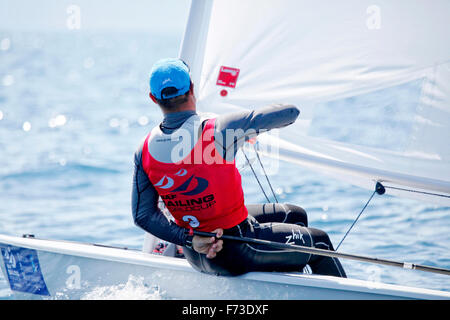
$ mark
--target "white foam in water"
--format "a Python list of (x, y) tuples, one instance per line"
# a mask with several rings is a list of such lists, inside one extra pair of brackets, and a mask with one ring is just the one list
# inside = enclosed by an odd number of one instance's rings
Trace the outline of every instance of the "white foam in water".
[(141, 277), (137, 277), (130, 275), (127, 282), (124, 284), (114, 285), (110, 286), (96, 287), (91, 291), (86, 293), (81, 296), (81, 300), (161, 300), (162, 296), (159, 287), (154, 286), (150, 286), (144, 283), (144, 279)]

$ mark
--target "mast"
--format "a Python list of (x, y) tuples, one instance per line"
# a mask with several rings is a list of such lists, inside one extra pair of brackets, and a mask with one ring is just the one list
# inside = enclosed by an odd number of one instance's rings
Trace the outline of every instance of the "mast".
[(186, 62), (190, 66), (192, 80), (195, 85), (194, 88), (197, 94), (199, 88), (202, 68), (206, 42), (209, 28), (210, 17), (213, 4), (213, 0), (192, 0), (187, 24), (185, 30), (179, 54), (179, 58)]

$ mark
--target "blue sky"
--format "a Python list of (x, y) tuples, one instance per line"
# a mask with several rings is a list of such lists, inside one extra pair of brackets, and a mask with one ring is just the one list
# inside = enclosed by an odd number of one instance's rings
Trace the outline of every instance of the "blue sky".
[(67, 30), (67, 20), (71, 14), (67, 13), (67, 8), (72, 5), (80, 7), (80, 30), (130, 30), (157, 31), (161, 29), (175, 31), (183, 30), (187, 20), (191, 0), (66, 0), (0, 0), (0, 29), (15, 30), (49, 30), (62, 31)]

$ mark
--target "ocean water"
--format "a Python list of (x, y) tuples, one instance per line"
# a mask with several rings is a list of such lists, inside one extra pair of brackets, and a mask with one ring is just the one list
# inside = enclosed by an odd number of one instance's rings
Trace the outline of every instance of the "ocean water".
[[(15, 32), (5, 30), (0, 32), (0, 233), (10, 235), (34, 234), (36, 237), (96, 243), (140, 249), (145, 234), (132, 221), (130, 199), (134, 152), (145, 134), (161, 120), (161, 112), (148, 99), (148, 75), (153, 63), (161, 57), (177, 56), (181, 35), (174, 34), (116, 33), (49, 33)], [(450, 208), (416, 201), (385, 196), (376, 196), (340, 248), (343, 252), (442, 267), (450, 269)], [(310, 225), (327, 231), (335, 245), (339, 242), (372, 193), (291, 164), (280, 162), (278, 174), (270, 177), (280, 201), (300, 205), (308, 212)], [(342, 260), (348, 276), (353, 278), (450, 291), (450, 278), (446, 276)], [(128, 282), (115, 287), (99, 288), (85, 295), (85, 299), (157, 299), (162, 297), (132, 276)], [(249, 168), (245, 166), (242, 170), (244, 192), (248, 203), (266, 202)], [(0, 273), (0, 299), (11, 299), (11, 293), (4, 278)], [(316, 136), (326, 136), (326, 126), (316, 126)], [(340, 139), (345, 142), (346, 136), (344, 132)]]

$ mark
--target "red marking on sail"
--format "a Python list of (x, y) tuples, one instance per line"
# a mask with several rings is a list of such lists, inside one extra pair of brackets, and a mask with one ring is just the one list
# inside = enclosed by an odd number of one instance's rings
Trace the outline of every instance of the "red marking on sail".
[(216, 84), (219, 85), (234, 88), (236, 87), (236, 83), (239, 75), (240, 70), (236, 68), (227, 67), (225, 66), (221, 66), (218, 78)]

